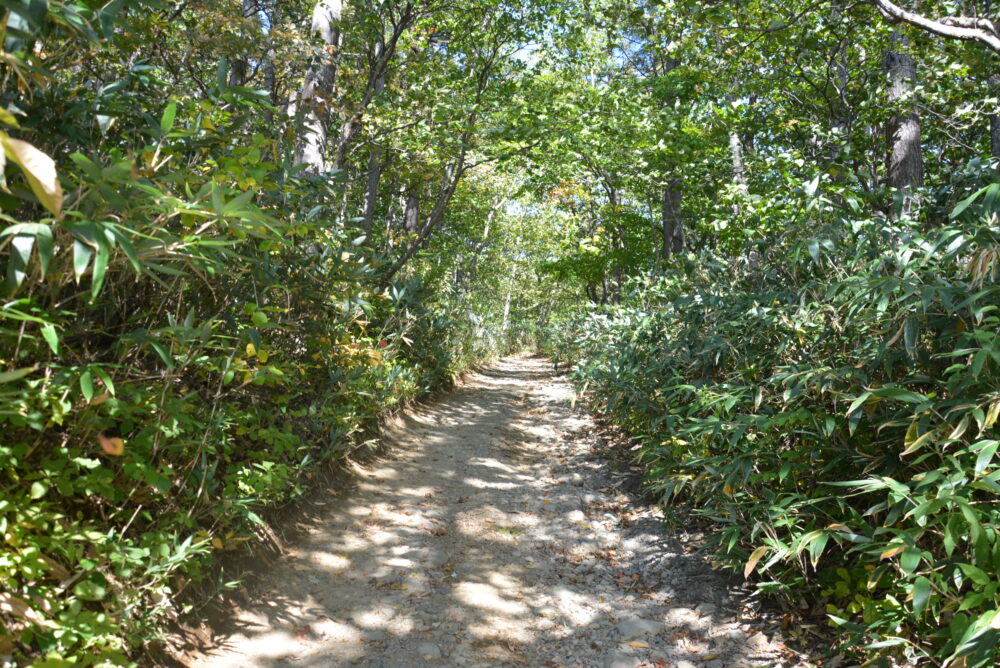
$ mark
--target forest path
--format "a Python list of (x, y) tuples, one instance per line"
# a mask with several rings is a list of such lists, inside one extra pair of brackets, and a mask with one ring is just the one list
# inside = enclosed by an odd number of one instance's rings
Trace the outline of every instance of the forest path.
[(331, 497), (323, 521), (251, 585), (252, 600), (231, 614), (210, 652), (185, 658), (195, 668), (359, 665), (386, 668), (420, 666), (536, 666), (665, 667), (793, 666), (795, 660), (779, 641), (738, 619), (739, 598), (692, 550), (664, 532), (658, 510), (640, 505), (618, 489), (624, 482), (595, 451), (596, 440), (589, 417), (572, 408), (572, 388), (539, 358), (510, 357), (476, 373), (459, 389), (402, 417), (386, 434), (390, 455), (367, 468), (351, 494)]

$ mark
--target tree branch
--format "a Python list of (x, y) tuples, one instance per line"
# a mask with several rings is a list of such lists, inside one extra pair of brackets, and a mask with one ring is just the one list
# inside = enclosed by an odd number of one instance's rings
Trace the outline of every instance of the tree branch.
[(947, 17), (937, 20), (931, 19), (904, 9), (889, 0), (872, 0), (873, 3), (888, 20), (895, 22), (905, 22), (932, 34), (953, 39), (978, 42), (986, 46), (1000, 56), (1000, 36), (997, 32), (996, 25), (986, 19), (977, 19), (966, 17)]

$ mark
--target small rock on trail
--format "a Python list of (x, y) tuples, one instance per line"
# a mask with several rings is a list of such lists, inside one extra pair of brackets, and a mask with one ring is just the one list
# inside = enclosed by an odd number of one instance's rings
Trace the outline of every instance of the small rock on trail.
[(194, 668), (358, 665), (371, 667), (424, 666), (737, 667), (795, 665), (797, 660), (775, 636), (769, 639), (736, 615), (733, 596), (720, 576), (666, 533), (657, 509), (638, 506), (616, 488), (606, 462), (594, 455), (589, 416), (572, 408), (572, 389), (543, 359), (515, 356), (481, 370), (456, 391), (404, 415), (385, 432), (392, 454), (368, 468), (347, 500), (331, 496), (323, 524), (252, 583), (253, 599), (221, 623), (217, 644), (183, 660)]

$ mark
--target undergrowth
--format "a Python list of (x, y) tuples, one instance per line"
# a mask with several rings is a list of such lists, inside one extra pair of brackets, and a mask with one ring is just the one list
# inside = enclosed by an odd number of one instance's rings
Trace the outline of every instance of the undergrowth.
[(997, 660), (1000, 548), (997, 457), (1000, 408), (1000, 352), (997, 341), (1000, 295), (998, 286), (1000, 186), (994, 184), (975, 191), (959, 187), (946, 193), (941, 207), (952, 214), (931, 225), (856, 217), (857, 207), (816, 194), (803, 200), (799, 227), (763, 241), (744, 256), (729, 260), (707, 254), (676, 262), (673, 275), (638, 279), (623, 303), (580, 312), (559, 324), (550, 337), (555, 357), (574, 361), (573, 379), (595, 406), (637, 438), (648, 489), (666, 504), (684, 498), (714, 523), (712, 546), (730, 568), (754, 578), (759, 589), (800, 602), (804, 597), (825, 610), (829, 624), (843, 630), (844, 646), (865, 657), (958, 665), (993, 665)]

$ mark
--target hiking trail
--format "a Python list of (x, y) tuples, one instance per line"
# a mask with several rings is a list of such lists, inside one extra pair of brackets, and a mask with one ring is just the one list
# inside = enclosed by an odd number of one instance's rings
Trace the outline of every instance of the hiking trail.
[(329, 493), (323, 518), (277, 562), (248, 580), (249, 600), (218, 625), (212, 647), (184, 658), (194, 668), (360, 665), (385, 668), (419, 666), (543, 666), (629, 668), (779, 666), (805, 665), (761, 619), (742, 616), (747, 593), (733, 588), (689, 545), (664, 531), (661, 513), (622, 491), (630, 484), (595, 450), (598, 444), (590, 417), (572, 406), (573, 391), (545, 359), (511, 356), (473, 374), (458, 389), (401, 416), (383, 431), (388, 454), (362, 468), (350, 494)]

